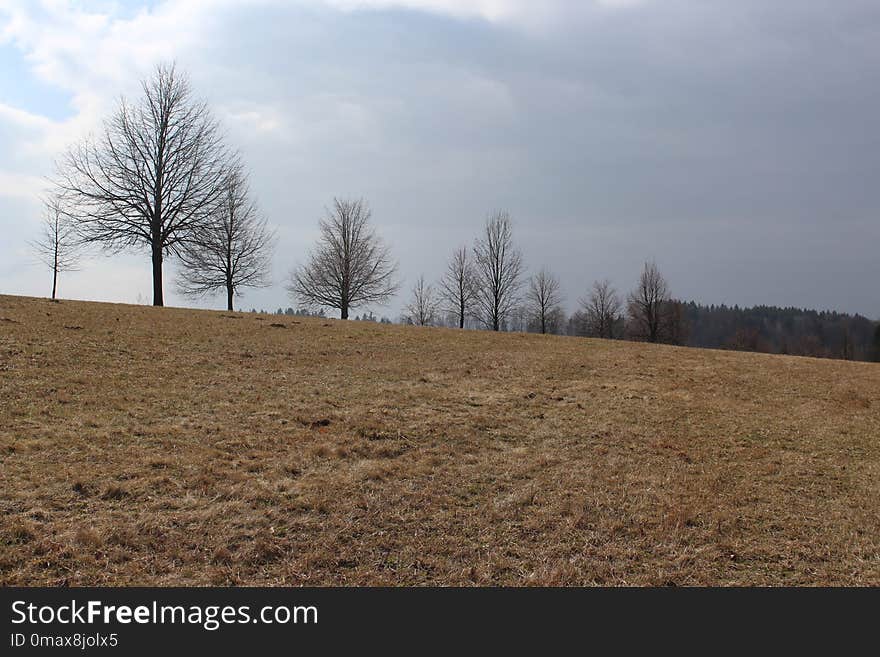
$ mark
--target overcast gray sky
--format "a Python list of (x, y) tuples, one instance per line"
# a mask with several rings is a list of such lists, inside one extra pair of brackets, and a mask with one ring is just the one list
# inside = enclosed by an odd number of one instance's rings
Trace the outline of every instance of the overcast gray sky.
[[(594, 279), (609, 277), (622, 292), (633, 286), (643, 260), (655, 258), (676, 297), (710, 303), (794, 305), (880, 315), (880, 3), (875, 0), (327, 0), (277, 1), (191, 0), (45, 2), (1, 0), (0, 10), (0, 293), (48, 295), (51, 280), (26, 247), (38, 229), (42, 180), (66, 145), (96, 128), (121, 94), (132, 95), (157, 61), (173, 59), (189, 73), (197, 94), (208, 100), (248, 164), (257, 201), (279, 234), (272, 288), (244, 294), (239, 308), (290, 306), (282, 284), (289, 269), (304, 258), (317, 233), (317, 221), (334, 195), (364, 196), (373, 208), (375, 224), (394, 250), (404, 284), (399, 300), (376, 313), (395, 316), (419, 273), (435, 280), (456, 245), (470, 244), (490, 210), (508, 209), (531, 272), (546, 264), (561, 277), (569, 310)], [(127, 302), (150, 301), (149, 254), (95, 257), (60, 282), (61, 297)], [(172, 266), (166, 274), (166, 297), (171, 305), (193, 305), (174, 292)], [(220, 308), (226, 302), (219, 296), (200, 305)]]

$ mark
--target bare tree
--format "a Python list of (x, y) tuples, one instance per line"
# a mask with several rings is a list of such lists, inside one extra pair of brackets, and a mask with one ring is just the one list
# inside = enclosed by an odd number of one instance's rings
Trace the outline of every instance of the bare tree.
[(513, 244), (510, 216), (507, 212), (499, 211), (490, 216), (485, 225), (483, 233), (476, 241), (473, 251), (475, 259), (476, 287), (475, 303), (478, 313), (478, 318), (485, 327), (498, 332), (506, 318), (517, 303), (523, 267), (522, 253)]
[(436, 319), (439, 304), (433, 286), (426, 283), (423, 274), (417, 281), (412, 290), (412, 297), (405, 310), (407, 319), (413, 324), (421, 326), (429, 326), (434, 324)]
[(621, 300), (609, 280), (595, 281), (587, 298), (580, 301), (584, 320), (586, 326), (587, 334), (595, 337), (611, 339), (615, 338), (615, 327), (620, 319), (622, 308)]
[(89, 137), (69, 150), (59, 164), (57, 183), (71, 206), (83, 241), (100, 244), (112, 252), (133, 248), (149, 247), (152, 255), (153, 304), (163, 306), (162, 266), (165, 255), (178, 253), (181, 243), (209, 222), (223, 190), (229, 155), (222, 142), (218, 125), (204, 103), (194, 100), (187, 78), (177, 72), (174, 66), (159, 65), (152, 76), (142, 82), (143, 97), (133, 105), (122, 98), (115, 112), (105, 121), (103, 131), (97, 139)]
[(558, 278), (543, 267), (539, 272), (530, 279), (526, 299), (528, 306), (528, 312), (542, 334), (558, 330), (557, 323), (561, 315), (560, 284)]
[(183, 243), (179, 253), (182, 265), (181, 276), (178, 286), (182, 293), (193, 296), (209, 294), (226, 289), (227, 309), (233, 311), (233, 296), (244, 287), (264, 287), (268, 285), (275, 234), (268, 228), (266, 219), (260, 216), (257, 206), (250, 196), (247, 179), (240, 167), (234, 167), (228, 177), (211, 223), (200, 227)]
[(629, 315), (633, 331), (635, 335), (651, 342), (660, 342), (665, 325), (667, 305), (670, 296), (667, 283), (654, 262), (646, 262), (637, 286), (629, 295)]
[(316, 249), (310, 254), (308, 262), (291, 273), (287, 288), (290, 294), (306, 306), (321, 306), (339, 309), (341, 318), (348, 319), (350, 309), (369, 303), (384, 303), (396, 293), (399, 286), (394, 280), (397, 268), (391, 260), (389, 249), (370, 227), (371, 212), (363, 200), (334, 200), (333, 208), (320, 223), (320, 237)]
[(466, 247), (461, 247), (453, 253), (443, 277), (440, 282), (440, 297), (448, 312), (456, 316), (459, 328), (464, 328), (466, 319), (472, 313), (476, 289), (474, 267)]
[(40, 236), (30, 244), (39, 259), (51, 269), (53, 274), (51, 299), (56, 299), (58, 276), (62, 272), (76, 270), (81, 252), (81, 243), (76, 232), (74, 225), (63, 209), (60, 198), (56, 196), (51, 196), (44, 203), (44, 209)]

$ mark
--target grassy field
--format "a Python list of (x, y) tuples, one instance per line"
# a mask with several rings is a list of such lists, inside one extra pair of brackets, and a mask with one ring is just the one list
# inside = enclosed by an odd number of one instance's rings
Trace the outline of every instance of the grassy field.
[(880, 584), (880, 365), (571, 338), (431, 329), (262, 315), (47, 300), (0, 296), (0, 584), (307, 585), (341, 584), (562, 585)]

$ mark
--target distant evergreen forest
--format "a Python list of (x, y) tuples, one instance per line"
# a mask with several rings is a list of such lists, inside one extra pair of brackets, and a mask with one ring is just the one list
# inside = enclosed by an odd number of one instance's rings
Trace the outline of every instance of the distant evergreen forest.
[(880, 324), (862, 316), (829, 311), (820, 311), (788, 307), (758, 306), (749, 308), (721, 305), (704, 305), (691, 302), (681, 305), (686, 326), (686, 344), (692, 346), (855, 360), (880, 360)]

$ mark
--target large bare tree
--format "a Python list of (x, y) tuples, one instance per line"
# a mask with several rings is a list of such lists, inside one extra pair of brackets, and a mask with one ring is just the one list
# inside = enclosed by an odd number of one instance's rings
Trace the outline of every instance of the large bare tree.
[(348, 319), (350, 309), (367, 304), (387, 302), (397, 291), (399, 286), (395, 279), (397, 266), (391, 259), (389, 249), (370, 226), (371, 211), (364, 200), (334, 199), (333, 207), (320, 222), (320, 238), (307, 263), (292, 271), (287, 288), (290, 294), (306, 306), (328, 307), (338, 309), (342, 319)]
[(190, 238), (183, 242), (179, 254), (182, 266), (178, 288), (186, 295), (199, 296), (225, 290), (228, 310), (233, 311), (233, 297), (243, 287), (264, 287), (270, 284), (271, 256), (276, 234), (267, 227), (267, 220), (260, 215), (256, 203), (251, 197), (246, 177), (239, 166), (230, 170), (211, 222), (194, 230)]
[(59, 164), (57, 181), (85, 242), (96, 243), (111, 251), (149, 248), (152, 256), (153, 304), (163, 306), (162, 266), (165, 255), (178, 253), (181, 243), (210, 221), (223, 190), (228, 167), (229, 153), (223, 144), (218, 126), (205, 103), (195, 100), (188, 80), (171, 65), (159, 65), (151, 77), (142, 82), (142, 96), (133, 104), (122, 98), (116, 110), (104, 123), (103, 131), (95, 138), (90, 137), (69, 149)]
[(628, 309), (632, 330), (635, 336), (653, 342), (660, 342), (666, 325), (666, 317), (670, 295), (667, 283), (654, 262), (646, 262), (636, 287), (630, 294), (628, 300)]
[(453, 253), (446, 270), (440, 282), (439, 296), (446, 308), (447, 312), (456, 316), (459, 328), (464, 328), (467, 317), (472, 314), (476, 288), (474, 266), (466, 247), (461, 247)]
[(57, 196), (51, 196), (45, 200), (40, 235), (30, 244), (40, 261), (50, 268), (52, 272), (52, 286), (51, 299), (56, 299), (58, 280), (59, 274), (66, 271), (72, 271), (77, 268), (81, 252), (82, 244), (77, 234), (75, 226), (62, 207), (61, 199)]
[(475, 305), (478, 312), (478, 318), (485, 327), (498, 332), (503, 323), (518, 301), (523, 265), (522, 253), (514, 246), (510, 218), (508, 212), (500, 211), (491, 215), (486, 222), (482, 235), (477, 239), (473, 250), (475, 263), (476, 281)]
[(561, 309), (560, 284), (558, 278), (543, 267), (539, 272), (532, 277), (529, 282), (529, 288), (526, 294), (527, 310), (532, 320), (537, 326), (541, 334), (555, 332), (558, 328), (558, 323), (562, 313)]
[(429, 326), (434, 324), (436, 320), (438, 308), (438, 300), (432, 285), (426, 283), (423, 274), (417, 281), (412, 290), (412, 297), (405, 309), (406, 317), (412, 324), (423, 326)]
[(587, 298), (581, 300), (582, 314), (587, 334), (595, 337), (611, 339), (615, 338), (615, 329), (621, 317), (622, 305), (620, 298), (608, 279), (600, 281), (595, 281)]

